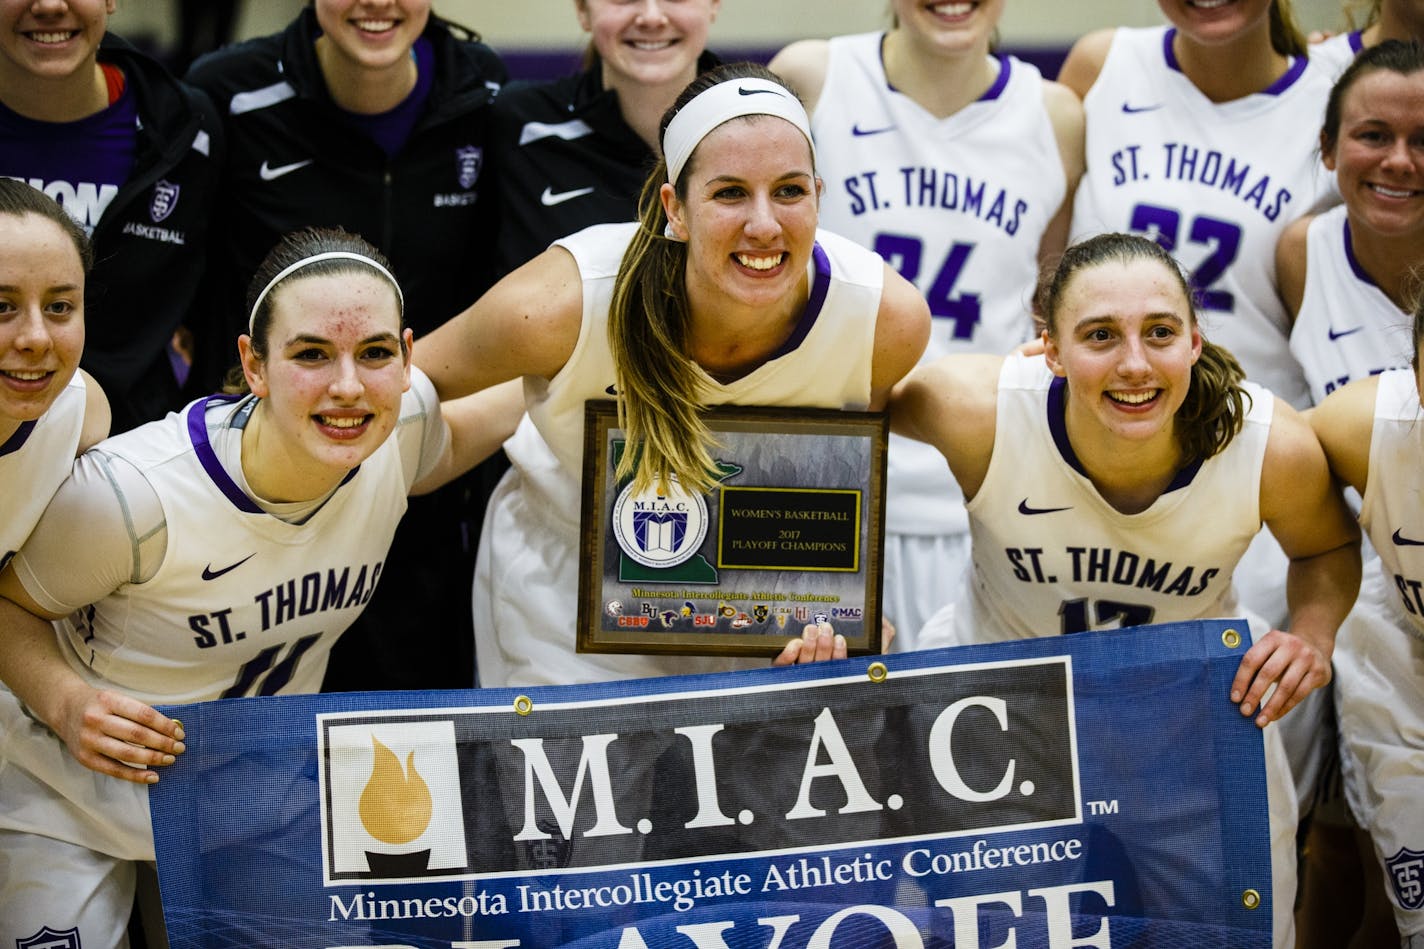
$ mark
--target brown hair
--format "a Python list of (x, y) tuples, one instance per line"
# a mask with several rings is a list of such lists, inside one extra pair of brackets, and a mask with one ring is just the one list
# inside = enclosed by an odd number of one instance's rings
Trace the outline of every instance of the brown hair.
[[(246, 299), (248, 312), (252, 314), (249, 334), (253, 354), (260, 360), (266, 361), (275, 299), (279, 290), (291, 281), (311, 277), (361, 273), (374, 274), (388, 281), (392, 268), (385, 256), (362, 237), (338, 228), (316, 228), (312, 227), (292, 232), (284, 236), (266, 256), (255, 272), (249, 285)], [(225, 393), (242, 393), (249, 390), (240, 365), (229, 370), (223, 386)], [(286, 268), (320, 254), (332, 252), (355, 254), (372, 264), (348, 257), (314, 261), (281, 277), (280, 281), (273, 283)], [(390, 283), (400, 312), (400, 326), (404, 329), (404, 316), (399, 287)], [(404, 355), (406, 349), (403, 334), (400, 347)], [(384, 273), (371, 264), (386, 268)]]
[[(1245, 373), (1230, 351), (1203, 338), (1200, 357), (1192, 367), (1187, 396), (1175, 415), (1175, 429), (1185, 463), (1208, 458), (1222, 451), (1241, 430), (1248, 410), (1248, 396), (1241, 385)], [(1109, 233), (1089, 238), (1066, 249), (1051, 276), (1040, 284), (1037, 300), (1051, 337), (1057, 335), (1059, 311), (1068, 288), (1078, 274), (1110, 262), (1125, 264), (1138, 260), (1156, 261), (1174, 275), (1187, 303), (1192, 325), (1199, 324), (1191, 288), (1178, 262), (1156, 242), (1135, 234)]]
[[(701, 372), (686, 350), (691, 317), (686, 288), (687, 244), (664, 236), (668, 221), (660, 199), (660, 189), (668, 174), (665, 162), (660, 159), (644, 183), (639, 202), (639, 227), (622, 258), (610, 305), (608, 331), (618, 393), (619, 423), (628, 441), (617, 470), (618, 478), (633, 477), (638, 490), (665, 486), (671, 475), (689, 492), (697, 493), (711, 487), (714, 463), (709, 450), (710, 435), (700, 415), (704, 395)], [(660, 138), (675, 115), (697, 95), (720, 83), (736, 79), (763, 78), (785, 86), (781, 78), (755, 63), (731, 63), (707, 71), (691, 82), (661, 119)], [(673, 184), (679, 199), (684, 201), (696, 152)]]
[(1299, 26), (1290, 0), (1274, 0), (1269, 11), (1270, 34), (1273, 50), (1282, 55), (1299, 57), (1308, 55), (1308, 44), (1305, 36)]
[(1389, 71), (1406, 76), (1424, 70), (1424, 48), (1416, 41), (1403, 41), (1390, 39), (1382, 42), (1361, 52), (1341, 74), (1332, 88), (1328, 97), (1320, 137), (1320, 149), (1324, 155), (1334, 151), (1338, 141), (1344, 101), (1354, 84), (1363, 77), (1374, 72)]
[(55, 201), (26, 182), (12, 178), (0, 177), (0, 214), (15, 216), (33, 214), (51, 221), (59, 227), (73, 244), (79, 256), (83, 271), (87, 274), (93, 265), (93, 251), (90, 239), (72, 216)]

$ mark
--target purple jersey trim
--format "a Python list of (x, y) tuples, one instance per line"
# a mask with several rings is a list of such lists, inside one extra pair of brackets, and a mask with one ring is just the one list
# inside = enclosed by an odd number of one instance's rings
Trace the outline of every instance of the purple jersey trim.
[(21, 423), (17, 429), (0, 447), (0, 456), (7, 455), (19, 450), (24, 445), (36, 426), (38, 420), (29, 420)]
[[(247, 396), (219, 394), (207, 397), (192, 404), (187, 412), (187, 429), (200, 463), (213, 482), (235, 507), (246, 513), (261, 514), (267, 513), (251, 499), (232, 479), (220, 462), (209, 441), (206, 424), (206, 414), (209, 404), (232, 403)], [(249, 407), (240, 409), (233, 421), (233, 428), (244, 428), (258, 400), (254, 399)], [(360, 469), (359, 465), (346, 473), (338, 487), (343, 486), (357, 475)]]
[(996, 57), (1000, 65), (998, 76), (988, 89), (980, 96), (978, 101), (994, 101), (1000, 97), (1009, 83), (1011, 71), (1011, 60), (1006, 56), (1000, 55)]
[(245, 513), (260, 514), (265, 513), (247, 494), (240, 489), (220, 463), (209, 441), (206, 423), (206, 413), (210, 404), (238, 401), (239, 396), (214, 395), (195, 402), (188, 409), (186, 422), (189, 435), (200, 463), (212, 481), (234, 506)]
[(1347, 41), (1353, 53), (1357, 55), (1362, 52), (1364, 47), (1361, 29), (1347, 34)]
[[(1289, 89), (1302, 75), (1308, 64), (1307, 57), (1289, 57), (1289, 65), (1285, 73), (1259, 94), (1277, 96)], [(1166, 64), (1173, 71), (1182, 72), (1173, 49), (1173, 42), (1178, 30), (1174, 28), (1168, 28), (1164, 35), (1163, 44), (1163, 53)]]
[[(1089, 478), (1070, 443), (1066, 427), (1066, 379), (1055, 376), (1050, 384), (1047, 396), (1047, 418), (1052, 436), (1060, 455), (1069, 466), (1085, 478)], [(1206, 459), (1198, 459), (1179, 470), (1163, 493), (1168, 493), (1190, 485)]]
[(1359, 262), (1353, 250), (1353, 243), (1348, 220), (1346, 220), (1342, 229), (1343, 248), (1346, 259), (1352, 271), (1359, 280), (1370, 286), (1378, 286), (1371, 276), (1367, 273)]
[(776, 359), (793, 351), (800, 346), (814, 325), (824, 305), (829, 288), (831, 275), (829, 259), (820, 244), (816, 243), (813, 247), (813, 258), (815, 273), (807, 303), (795, 329), (785, 343), (770, 357), (768, 361)]

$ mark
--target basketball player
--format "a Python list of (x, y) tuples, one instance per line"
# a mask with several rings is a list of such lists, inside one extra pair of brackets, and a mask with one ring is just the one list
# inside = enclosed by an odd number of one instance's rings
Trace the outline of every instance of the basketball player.
[(1070, 247), (1043, 293), (1046, 353), (1040, 357), (950, 356), (916, 371), (896, 390), (891, 419), (898, 430), (938, 447), (967, 497), (975, 565), (961, 603), (932, 619), (931, 627), (947, 626), (956, 643), (982, 642), (1160, 622), (1240, 615), (1232, 585), (1233, 569), (1264, 521), (1291, 559), (1289, 585), (1294, 625), (1289, 633), (1258, 624), (1231, 688), (1230, 700), (1268, 734), (1276, 945), (1292, 946), (1296, 808), (1282, 749), (1271, 725), (1330, 677), (1329, 660), (1336, 628), (1352, 602), (1359, 580), (1358, 532), (1309, 429), (1289, 407), (1262, 388), (1242, 381), (1240, 367), (1228, 352), (1202, 338), (1184, 274), (1160, 246), (1142, 236), (1107, 233)]
[[(687, 490), (699, 490), (712, 467), (698, 407), (731, 404), (860, 409), (881, 407), (890, 388), (919, 358), (929, 326), (928, 310), (919, 294), (873, 253), (816, 228), (820, 188), (807, 118), (796, 96), (763, 67), (733, 63), (694, 79), (662, 121), (662, 161), (645, 184), (640, 222), (591, 228), (565, 239), (503, 280), (470, 309), (422, 341), (421, 363), (446, 398), (524, 375), (530, 415), (506, 447), (514, 467), (495, 492), (482, 536), (474, 594), (479, 666), (483, 685), (557, 684), (726, 668), (726, 661), (574, 652), (584, 403), (617, 393), (630, 446), (623, 458), (641, 457), (634, 484), (651, 486), (674, 478)], [(845, 654), (827, 624), (816, 624), (815, 635), (789, 643), (781, 662)]]
[(15, 554), (68, 473), (77, 454), (103, 438), (109, 422), (107, 403), (99, 386), (78, 367), (84, 343), (84, 283), (93, 252), (83, 231), (61, 207), (26, 183), (0, 177), (0, 568)]
[[(1369, 0), (1363, 26), (1313, 43), (1309, 51), (1310, 60), (1320, 63), (1334, 76), (1339, 76), (1359, 53), (1387, 39), (1407, 40), (1424, 38), (1424, 11), (1415, 0)], [(1363, 4), (1345, 3), (1346, 13), (1354, 22), (1349, 8)]]
[[(808, 104), (825, 188), (820, 224), (878, 252), (927, 297), (934, 321), (925, 361), (952, 352), (1007, 353), (1036, 334), (1029, 306), (1040, 265), (1055, 263), (1066, 239), (1073, 190), (1082, 171), (1083, 108), (1071, 90), (1043, 79), (1032, 64), (990, 52), (1005, 0), (966, 5), (963, 12), (948, 13), (908, 0), (895, 0), (891, 30), (794, 43), (775, 56), (770, 67), (788, 80)], [(957, 489), (937, 452), (926, 445), (892, 434), (888, 460), (883, 608), (898, 626), (897, 650), (929, 646), (916, 638), (921, 625), (945, 602), (945, 589), (969, 567), (967, 521)]]
[(1424, 608), (1420, 593), (1424, 572), (1424, 527), (1421, 523), (1420, 433), (1424, 415), (1420, 403), (1419, 352), (1424, 343), (1424, 305), (1415, 309), (1412, 328), (1415, 356), (1412, 369), (1392, 370), (1353, 382), (1336, 391), (1311, 413), (1311, 422), (1338, 477), (1363, 495), (1360, 520), (1378, 556), (1377, 568), (1367, 572), (1358, 603), (1343, 626), (1335, 659), (1336, 679), (1335, 700), (1339, 721), (1345, 790), (1354, 815), (1371, 836), (1393, 909), (1402, 948), (1424, 948), (1424, 902), (1420, 888), (1424, 875), (1424, 821), (1420, 821), (1420, 803), (1424, 798), (1424, 646)]
[(251, 329), (238, 342), (247, 396), (198, 400), (184, 411), (104, 442), (84, 455), (0, 580), (0, 729), (0, 944), (28, 941), (46, 926), (92, 948), (121, 946), (133, 901), (134, 862), (154, 860), (145, 787), (185, 749), (183, 727), (151, 706), (316, 690), (332, 643), (372, 595), (407, 493), (435, 486), (495, 449), (519, 415), (518, 393), (505, 386), (451, 408), (448, 427), (427, 379), (409, 369), (411, 331), (402, 327), (400, 292), (385, 263), (369, 244), (342, 232), (307, 231), (284, 241), (266, 260), (251, 290)]
[(1424, 137), (1424, 52), (1418, 44), (1387, 40), (1366, 50), (1346, 69), (1332, 90), (1319, 139), (1324, 166), (1333, 172), (1345, 204), (1292, 223), (1282, 235), (1276, 254), (1281, 296), (1293, 319), (1290, 348), (1306, 375), (1314, 404), (1349, 381), (1410, 364), (1410, 308), (1420, 289), (1419, 274), (1424, 264), (1424, 206), (1419, 198), (1424, 185), (1424, 155), (1419, 144)]

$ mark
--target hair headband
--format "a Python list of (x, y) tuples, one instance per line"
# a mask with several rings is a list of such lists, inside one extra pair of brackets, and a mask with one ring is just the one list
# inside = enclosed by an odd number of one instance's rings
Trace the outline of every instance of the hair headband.
[(403, 314), (404, 301), (402, 292), (398, 282), (386, 267), (370, 257), (358, 253), (343, 251), (332, 251), (315, 254), (297, 261), (284, 268), (272, 278), (258, 295), (249, 314), (249, 336), (253, 333), (257, 313), (266, 298), (276, 285), (296, 271), (317, 262), (336, 259), (346, 259), (362, 262), (374, 269), (387, 279), (395, 290), (400, 308)]
[(691, 154), (706, 135), (730, 119), (751, 115), (773, 115), (784, 119), (800, 129), (810, 146), (813, 160), (815, 154), (807, 114), (796, 96), (780, 84), (764, 79), (752, 78), (730, 80), (713, 86), (694, 97), (670, 121), (663, 135), (663, 150), (668, 172), (668, 181), (675, 184)]

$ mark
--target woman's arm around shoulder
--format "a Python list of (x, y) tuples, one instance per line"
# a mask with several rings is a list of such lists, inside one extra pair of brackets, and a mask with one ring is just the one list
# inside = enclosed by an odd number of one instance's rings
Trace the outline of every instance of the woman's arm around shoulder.
[(1315, 215), (1307, 215), (1292, 222), (1283, 230), (1278, 240), (1275, 255), (1277, 294), (1286, 308), (1292, 326), (1302, 306), (1307, 274), (1307, 234), (1311, 222), (1315, 219)]
[(895, 387), (890, 404), (891, 424), (893, 432), (931, 444), (943, 454), (966, 499), (972, 499), (982, 485), (994, 449), (997, 414), (998, 379), (1006, 357), (987, 354), (951, 354), (917, 368)]
[(916, 288), (891, 267), (884, 265), (884, 282), (875, 326), (871, 386), (871, 409), (878, 411), (886, 406), (891, 389), (919, 362), (928, 342), (930, 327), (930, 313), (926, 301)]
[(1363, 495), (1367, 486), (1375, 407), (1379, 383), (1378, 375), (1354, 381), (1333, 392), (1308, 413), (1309, 422), (1324, 451), (1331, 470), (1337, 479), (1350, 486)]
[(1041, 267), (1054, 266), (1066, 246), (1076, 189), (1085, 169), (1085, 120), (1082, 102), (1074, 92), (1061, 82), (1044, 81), (1043, 86), (1043, 101), (1052, 125), (1065, 177), (1066, 187), (1063, 202), (1048, 225), (1040, 242), (1038, 260)]
[(442, 400), (456, 398), (519, 376), (532, 375), (550, 379), (565, 365), (577, 342), (582, 322), (582, 286), (578, 267), (571, 254), (561, 247), (552, 247), (497, 282), (471, 306), (418, 341), (414, 362), (429, 375)]
[(1082, 100), (1099, 77), (1116, 31), (1114, 27), (1088, 33), (1075, 42), (1061, 68), (1057, 80), (1070, 89)]
[(86, 400), (84, 415), (77, 452), (82, 453), (108, 436), (111, 424), (111, 411), (107, 398), (100, 385), (91, 375), (81, 369), (80, 372), (85, 382)]
[(808, 114), (814, 113), (824, 86), (829, 59), (829, 41), (821, 39), (809, 39), (795, 42), (785, 47), (772, 58), (768, 68), (783, 78), (801, 98)]
[[(1260, 493), (1260, 514), (1288, 557), (1287, 598), (1291, 619), (1291, 631), (1273, 630), (1256, 641), (1243, 658), (1231, 687), (1231, 699), (1245, 715), (1255, 715), (1259, 727), (1279, 719), (1315, 689), (1331, 681), (1330, 661), (1337, 629), (1354, 603), (1359, 587), (1361, 571), (1359, 529), (1329, 470), (1324, 452), (1309, 425), (1288, 405), (1277, 398), (1263, 466)], [(1269, 685), (1277, 686), (1269, 701), (1261, 704)]]
[(410, 493), (419, 495), (433, 491), (466, 472), (495, 453), (514, 432), (524, 412), (524, 392), (522, 379), (512, 379), (464, 397), (440, 403), (441, 416), (450, 436), (445, 441), (445, 448), (438, 460), (411, 486)]

